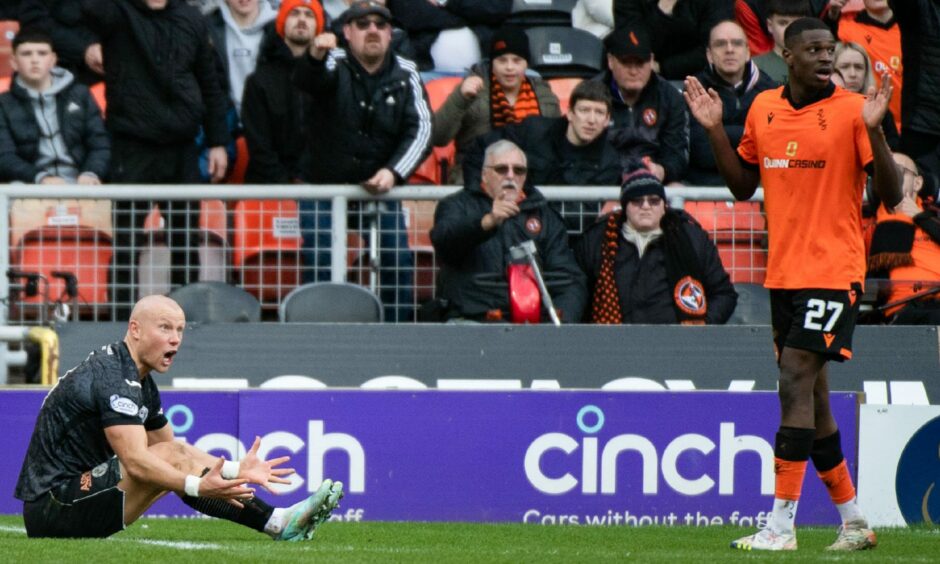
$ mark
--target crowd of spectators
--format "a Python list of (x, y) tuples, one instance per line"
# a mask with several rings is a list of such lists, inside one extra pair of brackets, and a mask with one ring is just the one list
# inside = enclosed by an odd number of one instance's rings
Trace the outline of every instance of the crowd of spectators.
[[(620, 185), (626, 174), (642, 169), (660, 184), (724, 187), (703, 131), (690, 117), (681, 93), (683, 78), (694, 76), (723, 100), (723, 125), (733, 144), (743, 135), (745, 117), (756, 94), (787, 83), (783, 33), (790, 22), (805, 15), (822, 19), (842, 41), (833, 57), (835, 83), (862, 94), (888, 76), (896, 90), (883, 128), (892, 149), (904, 151), (917, 174), (919, 214), (936, 214), (940, 146), (940, 5), (928, 0), (578, 0), (570, 21), (603, 44), (602, 72), (584, 78), (564, 103), (539, 73), (522, 20), (514, 20), (511, 0), (134, 0), (25, 0), (5, 4), (0, 16), (21, 23), (11, 59), (15, 73), (8, 92), (0, 96), (0, 182), (165, 184), (223, 182), (233, 169), (235, 139), (243, 135), (249, 155), (245, 180), (250, 183), (358, 184), (378, 195), (406, 182), (435, 147), (457, 146), (446, 181), (464, 186), (465, 193), (439, 204), (432, 239), (442, 267), (442, 287), (466, 268), (470, 243), (501, 239), (501, 249), (485, 251), (496, 256), (518, 240), (492, 235), (513, 226), (518, 235), (530, 227), (522, 212), (535, 208), (543, 239), (561, 210), (543, 202), (536, 185)], [(198, 264), (191, 201), (138, 202), (117, 201), (113, 277), (119, 302), (133, 304), (135, 254), (146, 215), (155, 203), (168, 212), (167, 241), (174, 256), (173, 285), (189, 283)], [(402, 211), (397, 202), (384, 202), (367, 213), (376, 223), (384, 301), (412, 304), (413, 268)], [(312, 199), (299, 203), (308, 281), (330, 279), (330, 202)], [(493, 158), (521, 156), (523, 172), (518, 192), (524, 198), (506, 208), (487, 186)], [(440, 107), (430, 107), (425, 84), (442, 76), (461, 77)], [(600, 217), (600, 204), (589, 210), (600, 219), (592, 238), (605, 238), (607, 222), (630, 226), (628, 198), (621, 213)], [(575, 248), (587, 243), (590, 225), (561, 217)], [(688, 231), (695, 221), (671, 209), (664, 216), (673, 233)], [(86, 87), (104, 81), (108, 117), (103, 119)], [(499, 307), (481, 298), (473, 308), (448, 315), (478, 318)], [(601, 263), (582, 250), (578, 258), (589, 280), (596, 279)], [(588, 287), (582, 304), (565, 312), (565, 321), (580, 320), (596, 289)], [(491, 221), (469, 228), (466, 207)], [(709, 307), (708, 322), (727, 320), (723, 307)], [(414, 313), (399, 306), (386, 319), (411, 319)], [(701, 247), (710, 266), (713, 252)], [(645, 319), (625, 311), (625, 319)]]

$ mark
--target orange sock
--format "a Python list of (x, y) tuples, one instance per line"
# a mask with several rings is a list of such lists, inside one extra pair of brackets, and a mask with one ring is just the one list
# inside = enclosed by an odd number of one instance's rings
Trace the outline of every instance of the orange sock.
[(806, 468), (808, 461), (791, 461), (785, 460), (775, 457), (775, 498), (784, 500), (799, 501)]
[(822, 472), (816, 472), (825, 485), (833, 502), (839, 504), (846, 503), (856, 497), (856, 492), (844, 458), (841, 463), (832, 469)]

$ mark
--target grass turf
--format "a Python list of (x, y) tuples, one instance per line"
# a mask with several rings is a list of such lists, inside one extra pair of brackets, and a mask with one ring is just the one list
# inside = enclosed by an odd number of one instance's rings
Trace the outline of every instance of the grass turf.
[(123, 532), (103, 540), (71, 540), (27, 539), (19, 516), (1, 516), (0, 521), (0, 559), (5, 562), (35, 562), (39, 561), (136, 564), (144, 562), (198, 563), (217, 562), (296, 562), (302, 560), (335, 563), (358, 562), (427, 562), (442, 564), (451, 562), (560, 563), (633, 561), (646, 562), (693, 563), (739, 561), (838, 562), (940, 562), (940, 529), (922, 527), (880, 530), (878, 549), (855, 553), (829, 553), (823, 549), (836, 538), (833, 528), (798, 528), (799, 550), (791, 553), (760, 553), (733, 551), (728, 546), (729, 541), (752, 531), (736, 527), (669, 527), (549, 526), (510, 524), (331, 522), (323, 525), (312, 542), (276, 543), (261, 534), (227, 522), (211, 519), (142, 519)]

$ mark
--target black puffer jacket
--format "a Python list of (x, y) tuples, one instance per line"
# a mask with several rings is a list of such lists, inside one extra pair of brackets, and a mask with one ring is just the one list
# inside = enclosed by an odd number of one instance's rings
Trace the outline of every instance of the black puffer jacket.
[[(79, 172), (92, 172), (104, 181), (110, 162), (110, 141), (102, 120), (100, 111), (86, 86), (72, 82), (54, 97), (59, 129), (69, 154)], [(26, 90), (18, 84), (14, 74), (9, 91), (0, 95), (0, 182), (19, 181), (32, 183), (40, 171), (35, 165), (40, 156), (39, 147), (41, 132), (32, 103)]]
[[(752, 61), (748, 61), (742, 83), (738, 87), (734, 87), (719, 76), (711, 66), (696, 77), (706, 89), (713, 88), (719, 95), (723, 105), (723, 126), (732, 146), (736, 148), (743, 135), (746, 117), (755, 97), (761, 92), (776, 87), (776, 82), (758, 68)], [(725, 182), (718, 170), (707, 134), (697, 120), (690, 118), (690, 161), (686, 179), (691, 184), (709, 186), (725, 186)]]
[(276, 34), (273, 24), (269, 24), (266, 29), (256, 70), (247, 80), (243, 98), (242, 122), (250, 156), (245, 177), (246, 182), (261, 184), (285, 184), (300, 179), (299, 160), (304, 148), (306, 127), (305, 116), (309, 111), (310, 98), (293, 85), (292, 76), (297, 61), (283, 40)]
[[(663, 242), (661, 238), (651, 242), (640, 259), (635, 245), (625, 240), (621, 231), (618, 235), (618, 247), (614, 265), (614, 275), (619, 295), (624, 323), (639, 324), (675, 324), (679, 322), (673, 300), (673, 289), (667, 275)], [(706, 324), (723, 324), (731, 317), (736, 305), (737, 295), (721, 262), (717, 249), (703, 229), (685, 212), (669, 210), (663, 221), (676, 221), (689, 237), (699, 260), (703, 275), (701, 282), (705, 290), (707, 307)], [(586, 231), (575, 250), (578, 263), (587, 275), (591, 296), (595, 290), (602, 263), (601, 253), (608, 221), (604, 218)]]
[(602, 81), (610, 87), (614, 101), (608, 137), (613, 146), (617, 148), (621, 156), (624, 169), (635, 169), (642, 157), (648, 157), (664, 167), (666, 175), (663, 182), (667, 183), (682, 179), (687, 169), (689, 156), (689, 120), (684, 99), (677, 89), (654, 73), (641, 93), (638, 102), (632, 107), (625, 104), (609, 70), (593, 79)]
[(101, 40), (104, 58), (107, 105), (107, 125), (112, 134), (133, 138), (148, 143), (163, 145), (192, 142), (201, 126), (205, 127), (207, 147), (229, 144), (230, 139), (225, 120), (228, 101), (217, 73), (215, 55), (204, 16), (181, 0), (168, 0), (166, 8), (157, 11), (147, 8), (144, 0), (87, 0), (83, 13)]
[[(561, 310), (561, 321), (568, 323), (580, 322), (587, 297), (584, 275), (578, 267), (569, 245), (564, 225), (560, 217), (550, 208), (540, 192), (527, 185), (525, 189), (526, 198), (520, 205), (521, 212), (492, 231), (484, 231), (481, 226), (482, 217), (492, 209), (492, 199), (478, 187), (468, 188), (445, 198), (438, 203), (430, 236), (437, 257), (441, 264), (439, 283), (441, 294), (450, 304), (449, 316), (477, 319), (494, 309), (502, 310), (504, 319), (509, 319), (508, 287), (480, 284), (478, 277), (505, 282), (510, 248), (527, 240), (534, 240), (542, 270), (547, 278), (556, 277), (569, 283), (549, 288), (555, 307)], [(548, 318), (543, 310), (543, 321)]]
[(698, 73), (706, 66), (705, 49), (711, 28), (720, 21), (734, 18), (732, 3), (727, 0), (678, 0), (671, 15), (667, 15), (658, 8), (658, 0), (617, 0), (614, 4), (614, 21), (616, 27), (637, 26), (646, 30), (650, 36), (654, 56), (660, 67), (659, 73), (668, 80), (683, 80), (686, 76)]
[(906, 128), (936, 136), (940, 134), (940, 3), (936, 0), (889, 0), (889, 4), (893, 10), (901, 31), (902, 51), (904, 66), (902, 100), (902, 137)]
[(512, 141), (526, 153), (528, 170), (528, 179), (532, 184), (545, 186), (560, 185), (620, 185), (622, 175), (621, 160), (618, 151), (609, 143), (606, 133), (602, 133), (595, 141), (585, 146), (575, 147), (566, 140), (568, 121), (565, 117), (551, 117), (532, 116), (517, 124), (511, 124), (479, 137), (473, 143), (465, 158), (464, 171), (465, 185), (479, 185), (485, 148), (502, 138)]
[[(381, 70), (369, 78), (359, 63), (343, 49), (333, 49), (321, 62), (306, 54), (298, 61), (294, 74), (294, 84), (312, 96), (312, 115), (309, 121), (309, 148), (303, 152), (301, 167), (305, 180), (314, 183), (358, 183), (372, 176), (381, 168), (388, 168), (394, 172), (399, 182), (408, 178), (430, 152), (431, 114), (423, 84), (414, 63), (389, 52)], [(369, 94), (368, 82), (376, 84), (373, 93)]]

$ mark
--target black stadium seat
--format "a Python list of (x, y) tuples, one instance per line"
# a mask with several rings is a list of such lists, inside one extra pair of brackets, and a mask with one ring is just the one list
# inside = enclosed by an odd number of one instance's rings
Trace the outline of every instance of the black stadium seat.
[(603, 70), (603, 46), (600, 39), (588, 32), (576, 28), (544, 26), (525, 29), (529, 39), (531, 55), (531, 66), (545, 78), (572, 77), (590, 78)]
[(261, 306), (255, 297), (240, 288), (216, 281), (192, 283), (174, 290), (168, 296), (177, 302), (183, 310), (188, 322), (208, 323), (257, 322), (261, 321)]
[(578, 0), (513, 0), (512, 12), (504, 23), (528, 27), (539, 26), (572, 26), (571, 14)]

